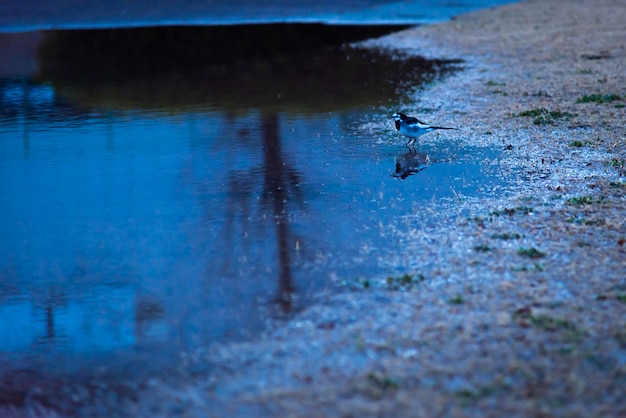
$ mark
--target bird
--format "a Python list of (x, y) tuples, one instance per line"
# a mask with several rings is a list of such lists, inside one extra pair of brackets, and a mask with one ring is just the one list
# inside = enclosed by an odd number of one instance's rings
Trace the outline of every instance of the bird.
[(434, 126), (425, 123), (414, 117), (410, 117), (403, 113), (397, 112), (392, 115), (395, 122), (395, 128), (403, 135), (409, 138), (408, 142), (405, 144), (408, 148), (410, 144), (414, 145), (418, 137), (429, 132), (436, 130), (456, 130), (457, 128)]

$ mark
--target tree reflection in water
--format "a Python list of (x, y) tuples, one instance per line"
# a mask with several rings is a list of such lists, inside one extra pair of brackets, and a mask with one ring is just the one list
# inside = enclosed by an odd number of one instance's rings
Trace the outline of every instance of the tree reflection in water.
[[(256, 212), (253, 206), (256, 200), (254, 196), (260, 196), (258, 210), (264, 214), (261, 219), (272, 223), (272, 229), (275, 234), (278, 274), (278, 285), (275, 300), (282, 313), (289, 314), (294, 308), (295, 289), (292, 265), (293, 234), (288, 214), (295, 204), (302, 207), (304, 200), (300, 187), (301, 175), (296, 169), (291, 167), (283, 151), (279, 125), (279, 116), (271, 111), (260, 115), (260, 141), (263, 151), (262, 161), (260, 169), (237, 169), (229, 172), (227, 211), (224, 231), (224, 241), (229, 248), (236, 248), (233, 240), (244, 240), (247, 233), (253, 228), (248, 228), (252, 213)], [(246, 130), (237, 132), (238, 141), (255, 143), (248, 138), (250, 131)], [(231, 260), (238, 259), (236, 253), (224, 260), (226, 270), (231, 270)], [(262, 243), (271, 241), (265, 237), (254, 242)], [(227, 119), (231, 124), (235, 121), (231, 114)], [(236, 227), (235, 222), (243, 222), (242, 228)], [(236, 236), (239, 231), (243, 231), (241, 236)]]
[(291, 258), (289, 242), (291, 234), (288, 213), (288, 203), (292, 199), (301, 204), (303, 200), (299, 187), (300, 176), (296, 170), (290, 168), (282, 152), (279, 133), (278, 118), (276, 114), (262, 115), (262, 131), (264, 151), (263, 190), (261, 202), (263, 206), (272, 210), (276, 231), (279, 272), (279, 289), (277, 300), (283, 311), (288, 312), (292, 309), (294, 289), (291, 265)]

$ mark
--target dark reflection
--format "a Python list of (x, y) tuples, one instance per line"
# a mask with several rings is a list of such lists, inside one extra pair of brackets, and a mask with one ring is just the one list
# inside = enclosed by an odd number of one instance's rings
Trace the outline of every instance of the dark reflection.
[(169, 27), (105, 30), (47, 31), (40, 49), (39, 78), (53, 82), (59, 93), (77, 103), (94, 108), (135, 109), (175, 109), (197, 104), (209, 104), (227, 109), (260, 108), (282, 111), (296, 107), (302, 111), (336, 110), (351, 108), (370, 102), (372, 91), (376, 92), (382, 103), (397, 98), (397, 88), (421, 83), (452, 61), (428, 60), (417, 57), (401, 60), (392, 59), (385, 53), (348, 47), (336, 48), (343, 43), (379, 35), (401, 27), (352, 27), (313, 25), (254, 25), (231, 27)]
[(276, 113), (262, 116), (262, 130), (264, 155), (263, 172), (263, 189), (261, 202), (264, 207), (271, 210), (276, 231), (279, 272), (279, 291), (276, 299), (283, 311), (289, 312), (292, 307), (294, 290), (291, 262), (290, 246), (291, 236), (288, 214), (288, 202), (293, 201), (302, 204), (302, 195), (299, 188), (300, 174), (291, 168), (282, 152), (278, 126), (278, 118)]
[[(260, 24), (256, 25), (213, 26), (170, 26), (135, 28), (76, 30), (60, 30), (47, 32), (40, 51), (41, 70), (43, 74), (60, 80), (103, 81), (123, 80), (166, 73), (188, 71), (194, 67), (210, 65), (246, 65), (252, 61), (269, 57), (276, 59), (286, 54), (307, 53), (314, 49), (380, 36), (404, 28), (400, 26), (349, 26), (313, 24)], [(221, 69), (226, 72), (231, 72), (226, 68)]]
[[(290, 224), (289, 214), (292, 210), (303, 207), (304, 197), (300, 188), (302, 174), (292, 167), (283, 149), (279, 126), (281, 121), (276, 113), (264, 113), (255, 121), (261, 129), (238, 129), (233, 134), (235, 141), (242, 147), (261, 148), (262, 160), (257, 168), (231, 169), (228, 173), (228, 188), (223, 235), (224, 248), (229, 252), (228, 256), (223, 258), (221, 271), (226, 274), (232, 274), (236, 268), (242, 241), (257, 239), (261, 242), (273, 242), (272, 238), (263, 235), (264, 229), (255, 228), (253, 218), (258, 213), (261, 223), (269, 225), (275, 237), (276, 246), (277, 282), (277, 290), (274, 299), (283, 314), (293, 313), (296, 289), (294, 282), (292, 254), (296, 240)], [(201, 194), (210, 193), (200, 180)], [(229, 125), (234, 125), (237, 119), (228, 116)], [(262, 236), (251, 236), (260, 232)], [(190, 177), (191, 182), (197, 181)]]
[(392, 176), (403, 180), (412, 175), (418, 173), (423, 170), (426, 169), (428, 164), (435, 162), (427, 153), (418, 153), (415, 148), (408, 148), (408, 152), (399, 155), (396, 160), (395, 167), (395, 171)]

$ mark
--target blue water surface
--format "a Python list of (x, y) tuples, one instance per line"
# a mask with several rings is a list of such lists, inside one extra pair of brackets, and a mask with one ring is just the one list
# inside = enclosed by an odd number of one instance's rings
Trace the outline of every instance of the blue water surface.
[(462, 13), (512, 2), (505, 0), (409, 0), (401, 1), (369, 0), (323, 0), (307, 1), (303, 0), (258, 2), (253, 0), (220, 1), (188, 0), (173, 2), (166, 0), (156, 0), (148, 2), (144, 0), (111, 0), (104, 2), (96, 0), (59, 0), (52, 2), (27, 2), (12, 0), (0, 1), (0, 32), (12, 32), (44, 29), (145, 26), (164, 25), (219, 25), (265, 23), (317, 23), (358, 25), (395, 24), (415, 25), (447, 20)]
[[(322, 294), (333, 293), (339, 280), (406, 273), (406, 266), (380, 262), (388, 254), (403, 251), (387, 232), (400, 219), (413, 219), (411, 227), (429, 227), (427, 215), (414, 222), (424, 205), (433, 200), (491, 193), (502, 183), (496, 170), (484, 161), (497, 158), (500, 150), (467, 148), (461, 135), (453, 130), (411, 150), (393, 129), (391, 114), (410, 101), (407, 93), (440, 75), (443, 64), (424, 71), (346, 47), (307, 53), (304, 61), (287, 56), (231, 67), (223, 63), (211, 69), (152, 71), (92, 79), (91, 56), (78, 61), (51, 59), (52, 51), (42, 46), (54, 33), (35, 32), (3, 36), (0, 62), (0, 365), (35, 362), (42, 368), (70, 370), (102, 365), (122, 367), (145, 354), (150, 365), (175, 364), (177, 354), (218, 342), (250, 338), (259, 334), (271, 318), (292, 316)], [(66, 26), (88, 21), (52, 14), (49, 20), (36, 20), (37, 7), (14, 21), (31, 28), (31, 17), (45, 26)], [(100, 24), (97, 9), (88, 22)], [(0, 26), (7, 28), (6, 13), (1, 13)]]

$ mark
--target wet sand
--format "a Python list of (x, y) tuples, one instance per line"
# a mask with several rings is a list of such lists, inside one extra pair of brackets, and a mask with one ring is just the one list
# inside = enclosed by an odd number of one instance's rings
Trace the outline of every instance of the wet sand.
[[(499, 163), (503, 173), (517, 180), (497, 198), (460, 197), (421, 208), (438, 215), (438, 227), (420, 229), (420, 213), (384, 227), (384, 234), (398, 249), (397, 258), (386, 263), (410, 265), (411, 278), (370, 278), (340, 294), (320, 294), (320, 302), (288, 323), (269, 331), (261, 341), (216, 346), (184, 355), (180, 379), (155, 379), (142, 385), (136, 402), (119, 403), (95, 398), (94, 415), (147, 417), (168, 416), (398, 417), (467, 416), (590, 416), (615, 417), (626, 415), (626, 169), (626, 3), (616, 0), (535, 0), (470, 14), (447, 23), (411, 29), (365, 43), (371, 48), (391, 48), (429, 57), (464, 59), (464, 70), (415, 93), (414, 103), (402, 110), (436, 124), (460, 127), (462, 139), (472, 146), (501, 146), (506, 153)], [(436, 144), (438, 135), (422, 137)]]

